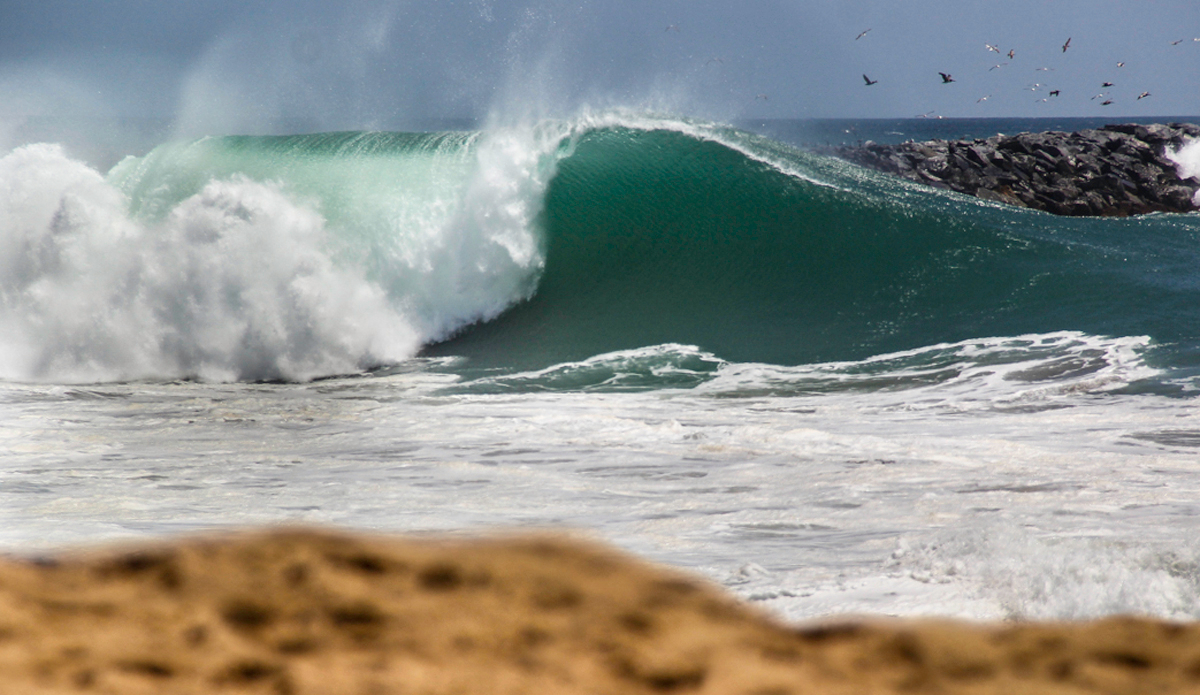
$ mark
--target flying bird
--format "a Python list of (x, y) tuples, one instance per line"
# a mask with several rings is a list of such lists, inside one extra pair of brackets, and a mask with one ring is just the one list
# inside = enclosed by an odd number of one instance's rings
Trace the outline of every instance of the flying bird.
[(1060, 90), (1056, 89), (1049, 92), (1049, 96), (1054, 97), (1058, 97), (1060, 94)]
[(1184, 41), (1184, 39), (1180, 39), (1175, 41), (1170, 42), (1171, 45), (1177, 45), (1182, 42)]
[(937, 73), (941, 76), (943, 83), (950, 83), (955, 81), (951, 75), (943, 72)]
[(855, 38), (855, 40), (859, 40), (869, 32), (873, 29), (869, 28), (859, 33)]
[(1102, 104), (1100, 105), (1105, 106), (1110, 105), (1115, 102), (1111, 100), (1106, 100), (1100, 103)]
[(993, 51), (999, 54), (1001, 52), (997, 47), (990, 44), (985, 43), (985, 47), (990, 51)]
[(987, 100), (992, 96), (990, 94), (985, 96), (979, 99), (978, 98), (976, 103), (980, 103)]
[(1071, 38), (1068, 38), (1066, 42), (1063, 44), (1062, 48), (1062, 52), (1064, 52), (1065, 53), (1070, 46), (1071, 40)]
[(708, 60), (705, 64), (705, 66), (706, 66), (714, 62), (723, 64), (723, 60), (719, 57), (713, 57)]
[(678, 25), (677, 25), (671, 24), (673, 25), (668, 25), (664, 30), (664, 32), (679, 32), (679, 28)]
[(1045, 67), (1040, 67), (1035, 69), (1037, 70), (1035, 71), (1054, 71), (1054, 69), (1053, 68)]
[(1103, 98), (1107, 96), (1105, 93), (1101, 93), (1092, 97), (1091, 100), (1094, 100), (1099, 98)]
[(1120, 62), (1119, 62), (1115, 65), (1119, 68), (1120, 68), (1124, 67), (1125, 63), (1124, 61)]
[(768, 95), (764, 94), (757, 94), (755, 97), (756, 100), (761, 99), (765, 101), (769, 101), (769, 99)]
[(1008, 51), (1007, 56), (1010, 60), (1014, 58), (1015, 53), (1015, 49), (1010, 49), (1010, 51)]
[(862, 75), (867, 87), (868, 86), (876, 84), (879, 80), (872, 80), (865, 74)]
[(1106, 82), (1102, 83), (1102, 88), (1106, 88), (1109, 87), (1114, 86), (1114, 83), (1109, 82)]
[(1137, 98), (1137, 100), (1140, 100), (1147, 97), (1151, 96), (1151, 95), (1147, 90), (1146, 92), (1142, 92)]
[(1009, 63), (1005, 62), (1003, 63), (997, 64), (992, 66), (989, 70), (990, 71), (1007, 65)]

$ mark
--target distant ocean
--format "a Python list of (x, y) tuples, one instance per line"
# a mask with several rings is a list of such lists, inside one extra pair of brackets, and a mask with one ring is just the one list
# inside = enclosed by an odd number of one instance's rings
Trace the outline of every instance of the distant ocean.
[[(0, 154), (0, 551), (23, 554), (80, 543), (265, 523), (300, 522), (393, 532), (475, 532), (532, 528), (571, 529), (703, 575), (791, 620), (845, 612), (997, 618), (1080, 618), (1122, 612), (1200, 619), (1200, 214), (1066, 219), (931, 189), (809, 152), (809, 145), (955, 138), (1098, 127), (1105, 119), (937, 119), (716, 123), (633, 112), (606, 112), (519, 127), (218, 137), (163, 144), (99, 170), (55, 144), (31, 144)], [(1200, 144), (1175, 155), (1200, 167)]]

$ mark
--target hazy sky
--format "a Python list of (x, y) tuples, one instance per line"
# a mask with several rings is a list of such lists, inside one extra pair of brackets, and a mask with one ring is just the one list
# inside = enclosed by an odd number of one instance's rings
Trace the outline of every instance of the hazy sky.
[[(265, 132), (298, 122), (321, 128), (396, 127), (430, 117), (483, 116), (494, 111), (563, 115), (583, 105), (647, 107), (718, 119), (753, 117), (908, 117), (928, 113), (950, 116), (1200, 115), (1200, 3), (1196, 0), (586, 0), (365, 0), (344, 2), (244, 0), (0, 0), (0, 118), (42, 115), (156, 116), (176, 119), (178, 133)], [(943, 84), (938, 71), (952, 74), (955, 82)]]

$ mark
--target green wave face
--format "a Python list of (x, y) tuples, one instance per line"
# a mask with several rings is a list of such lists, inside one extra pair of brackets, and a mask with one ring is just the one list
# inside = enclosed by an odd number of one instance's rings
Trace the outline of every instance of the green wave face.
[(694, 344), (724, 359), (789, 365), (849, 359), (980, 336), (1015, 335), (1069, 329), (1179, 339), (1179, 313), (1196, 318), (1197, 297), (1153, 263), (1182, 237), (1194, 241), (1200, 226), (1195, 218), (1066, 219), (991, 204), (909, 184), (743, 134), (727, 134), (722, 142), (668, 130), (608, 129), (587, 132), (560, 166), (547, 191), (542, 222), (547, 241), (546, 268), (535, 296), (490, 324), (478, 326), (429, 353), (469, 355), (478, 366), (540, 367), (622, 349), (669, 343)]

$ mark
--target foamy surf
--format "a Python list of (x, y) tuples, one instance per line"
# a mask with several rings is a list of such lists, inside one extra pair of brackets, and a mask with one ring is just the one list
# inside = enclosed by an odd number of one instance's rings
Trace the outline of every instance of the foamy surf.
[[(1200, 178), (1200, 139), (1188, 143), (1176, 151), (1167, 151), (1166, 156), (1175, 162), (1177, 170), (1181, 179), (1186, 179), (1192, 177)], [(1194, 204), (1200, 208), (1200, 190), (1197, 191), (1193, 198)]]
[(491, 318), (533, 291), (543, 259), (535, 223), (548, 171), (540, 150), (519, 133), (504, 132), (477, 145), (475, 135), (449, 136), (415, 153), (378, 151), (370, 137), (352, 136), (335, 143), (303, 141), (289, 151), (287, 142), (213, 138), (163, 146), (143, 158), (127, 158), (106, 177), (49, 144), (18, 148), (0, 160), (0, 217), (2, 221), (0, 379), (75, 382), (139, 379), (298, 380), (357, 372), (411, 358), (424, 343), (446, 337), (466, 324)]
[(420, 342), (413, 323), (388, 303), (382, 290), (358, 271), (337, 265), (329, 253), (326, 223), (313, 209), (289, 198), (279, 186), (238, 177), (212, 181), (168, 211), (160, 222), (147, 223), (129, 215), (126, 197), (89, 167), (66, 157), (57, 146), (35, 145), (18, 149), (0, 160), (0, 178), (5, 184), (0, 210), (4, 223), (0, 347), (0, 376), (6, 379), (67, 382), (190, 377), (212, 380), (306, 379), (332, 373), (349, 373), (413, 354)]

